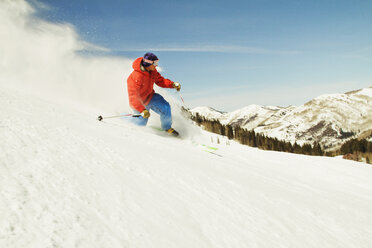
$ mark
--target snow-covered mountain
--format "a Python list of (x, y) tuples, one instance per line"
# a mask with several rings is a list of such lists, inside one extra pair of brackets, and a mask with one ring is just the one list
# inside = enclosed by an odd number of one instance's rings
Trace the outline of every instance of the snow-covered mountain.
[(298, 107), (269, 107), (253, 105), (228, 113), (221, 113), (207, 107), (200, 107), (190, 110), (194, 115), (196, 113), (209, 119), (217, 119), (223, 124), (229, 124), (233, 126), (238, 126), (261, 133), (271, 137), (276, 137), (283, 140), (300, 143), (320, 143), (324, 148), (332, 149), (343, 143), (350, 138), (366, 132), (372, 129), (372, 88), (367, 88), (343, 94), (332, 94), (320, 96)]
[(194, 114), (198, 113), (200, 115), (208, 119), (218, 119), (221, 123), (225, 125), (229, 124), (233, 126), (240, 126), (248, 129), (252, 129), (256, 127), (273, 115), (282, 113), (282, 111), (287, 112), (291, 107), (286, 108), (270, 106), (261, 106), (253, 104), (232, 112), (221, 112), (214, 109), (210, 107), (197, 107), (190, 110), (191, 113)]
[(221, 112), (214, 109), (214, 108), (204, 106), (202, 107), (197, 107), (189, 111), (194, 114), (197, 113), (209, 119), (218, 119), (222, 120), (226, 119), (224, 117), (225, 112)]

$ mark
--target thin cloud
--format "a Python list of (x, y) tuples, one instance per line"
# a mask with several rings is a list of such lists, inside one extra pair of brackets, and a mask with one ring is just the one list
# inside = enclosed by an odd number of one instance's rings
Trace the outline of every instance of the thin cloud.
[(304, 104), (308, 101), (323, 94), (340, 93), (344, 93), (353, 90), (369, 87), (372, 85), (370, 81), (361, 82), (359, 81), (344, 81), (346, 82), (330, 83), (325, 82), (316, 84), (306, 85), (297, 87), (285, 86), (255, 89), (251, 87), (247, 86), (247, 90), (233, 91), (221, 93), (222, 92), (199, 92), (201, 95), (189, 94), (184, 94), (184, 98), (188, 107), (209, 106), (221, 111), (231, 111), (239, 109), (252, 104), (256, 104), (264, 106), (287, 106), (291, 105), (298, 106)]
[(256, 54), (279, 55), (297, 55), (303, 52), (292, 50), (275, 50), (256, 47), (242, 46), (229, 46), (207, 45), (204, 46), (194, 46), (172, 47), (157, 47), (135, 48), (125, 48), (117, 50), (117, 52), (133, 52), (149, 50), (157, 52), (204, 52), (209, 53), (207, 52), (224, 53), (239, 53)]

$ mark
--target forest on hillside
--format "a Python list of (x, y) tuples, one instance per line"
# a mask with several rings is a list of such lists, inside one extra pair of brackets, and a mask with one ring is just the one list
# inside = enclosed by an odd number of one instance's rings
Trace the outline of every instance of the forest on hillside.
[(332, 152), (325, 152), (319, 143), (311, 144), (306, 144), (300, 145), (295, 142), (294, 144), (258, 133), (253, 130), (248, 130), (240, 127), (222, 124), (218, 119), (208, 119), (198, 114), (199, 113), (193, 114), (189, 113), (190, 118), (198, 125), (203, 127), (207, 131), (226, 136), (229, 140), (234, 140), (242, 144), (261, 149), (300, 154), (320, 156), (331, 156), (344, 155), (344, 159), (349, 159), (366, 162), (370, 164), (372, 161), (372, 143), (366, 139), (359, 140), (357, 139), (352, 139), (343, 144), (340, 149)]

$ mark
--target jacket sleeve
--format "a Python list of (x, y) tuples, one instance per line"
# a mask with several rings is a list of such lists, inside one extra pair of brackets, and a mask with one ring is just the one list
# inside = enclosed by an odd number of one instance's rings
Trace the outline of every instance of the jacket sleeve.
[(168, 79), (163, 78), (159, 72), (156, 72), (156, 74), (155, 83), (159, 86), (165, 88), (173, 88), (173, 81), (172, 81)]
[(145, 109), (145, 107), (143, 102), (141, 99), (140, 95), (139, 90), (141, 86), (141, 82), (140, 78), (135, 76), (132, 74), (128, 77), (127, 81), (127, 85), (129, 101), (131, 107), (140, 112), (144, 111)]

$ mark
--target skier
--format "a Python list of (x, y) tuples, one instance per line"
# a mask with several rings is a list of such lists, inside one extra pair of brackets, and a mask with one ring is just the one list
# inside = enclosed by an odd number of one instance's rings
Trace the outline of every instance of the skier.
[(134, 70), (127, 79), (127, 84), (129, 100), (129, 103), (135, 114), (141, 114), (141, 116), (133, 119), (134, 122), (138, 125), (145, 126), (147, 123), (150, 116), (149, 110), (152, 110), (160, 115), (161, 123), (161, 128), (165, 131), (174, 136), (179, 136), (178, 132), (172, 128), (172, 120), (170, 104), (159, 94), (154, 91), (153, 87), (155, 82), (159, 86), (165, 88), (174, 88), (180, 92), (181, 86), (178, 82), (174, 82), (161, 76), (159, 72), (156, 70), (159, 60), (155, 54), (148, 52), (142, 57), (138, 58), (134, 61), (132, 66)]

